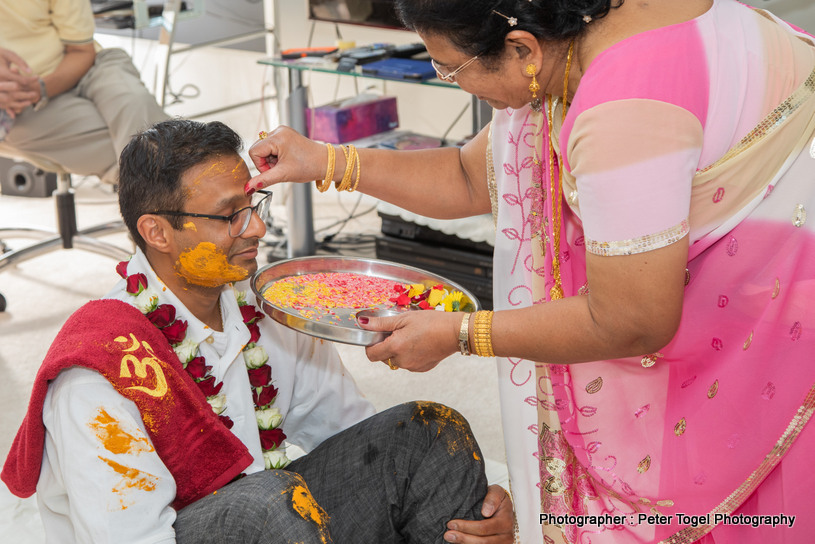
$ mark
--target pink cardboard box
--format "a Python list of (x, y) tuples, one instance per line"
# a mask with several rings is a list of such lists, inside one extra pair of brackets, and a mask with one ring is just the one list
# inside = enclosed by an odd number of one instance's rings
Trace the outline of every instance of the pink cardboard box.
[(399, 126), (396, 101), (396, 97), (382, 97), (374, 100), (354, 104), (341, 108), (337, 102), (306, 110), (306, 124), (310, 138), (330, 143), (344, 143), (394, 129)]

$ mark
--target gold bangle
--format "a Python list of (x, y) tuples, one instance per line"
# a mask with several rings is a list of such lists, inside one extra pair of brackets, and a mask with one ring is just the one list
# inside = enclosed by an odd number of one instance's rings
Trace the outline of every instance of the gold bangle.
[(469, 346), (469, 324), (471, 313), (465, 312), (463, 316), (459, 331), (458, 342), (460, 353), (465, 356), (470, 356), (471, 354)]
[(324, 180), (316, 180), (316, 186), (320, 193), (327, 191), (330, 186), (334, 173), (336, 161), (335, 148), (329, 143), (327, 142), (328, 158), (326, 175)]
[(338, 191), (345, 191), (349, 189), (351, 185), (351, 180), (355, 164), (357, 154), (355, 146), (353, 144), (349, 144), (347, 148), (345, 146), (341, 146), (346, 159), (346, 168), (343, 177), (340, 182), (336, 182), (335, 186)]
[(359, 184), (361, 174), (361, 170), (360, 159), (358, 152), (356, 154), (356, 177), (353, 186), (348, 189), (349, 192), (355, 192)]
[(494, 357), (495, 355), (493, 350), (491, 337), (492, 333), (492, 327), (493, 311), (480, 311), (475, 313), (474, 324), (474, 346), (476, 355), (484, 357)]

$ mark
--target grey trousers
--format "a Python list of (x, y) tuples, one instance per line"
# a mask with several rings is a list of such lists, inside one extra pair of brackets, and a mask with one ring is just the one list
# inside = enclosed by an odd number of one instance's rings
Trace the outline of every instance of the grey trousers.
[(376, 415), (328, 439), (312, 452), (292, 463), (286, 470), (259, 472), (238, 480), (178, 512), (175, 528), (178, 544), (267, 543), (322, 543), (347, 544), (404, 543), (427, 544), (442, 543), (447, 521), (454, 519), (481, 519), (480, 510), (487, 488), (482, 457), (468, 424), (460, 414), (440, 404), (420, 402), (400, 405)]
[(139, 74), (126, 52), (120, 49), (105, 49), (98, 52), (94, 64), (74, 88), (55, 97), (42, 109), (36, 112), (28, 108), (18, 115), (5, 140), (0, 143), (0, 154), (19, 157), (44, 167), (52, 165), (78, 175), (95, 175), (112, 184), (118, 181), (118, 159), (123, 148), (136, 133), (168, 117), (141, 81)]

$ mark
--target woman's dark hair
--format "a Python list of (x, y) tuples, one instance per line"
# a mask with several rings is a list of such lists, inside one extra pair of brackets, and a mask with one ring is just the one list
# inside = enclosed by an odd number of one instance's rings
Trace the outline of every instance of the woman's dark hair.
[[(159, 211), (182, 211), (185, 198), (181, 185), (181, 176), (191, 168), (215, 156), (239, 154), (243, 143), (238, 134), (221, 122), (204, 123), (180, 119), (173, 119), (158, 123), (136, 135), (122, 151), (119, 162), (119, 197), (120, 213), (136, 244), (144, 251), (146, 245), (137, 228), (138, 219), (143, 215)], [(175, 229), (181, 229), (182, 218), (166, 216)]]
[[(584, 17), (589, 16), (593, 20), (603, 18), (611, 9), (622, 5), (622, 0), (396, 0), (396, 11), (407, 29), (446, 37), (461, 51), (470, 55), (478, 55), (488, 61), (501, 55), (504, 49), (504, 38), (511, 30), (525, 30), (540, 40), (558, 42), (576, 37), (587, 27)], [(510, 26), (508, 19), (493, 12), (499, 12), (509, 18), (515, 18), (518, 24)]]

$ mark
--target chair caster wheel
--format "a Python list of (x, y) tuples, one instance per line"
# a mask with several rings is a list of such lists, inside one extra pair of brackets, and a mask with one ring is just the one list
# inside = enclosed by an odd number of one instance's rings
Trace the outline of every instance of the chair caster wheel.
[(1, 294), (0, 295), (0, 312), (4, 312), (6, 308), (6, 301), (5, 297)]

